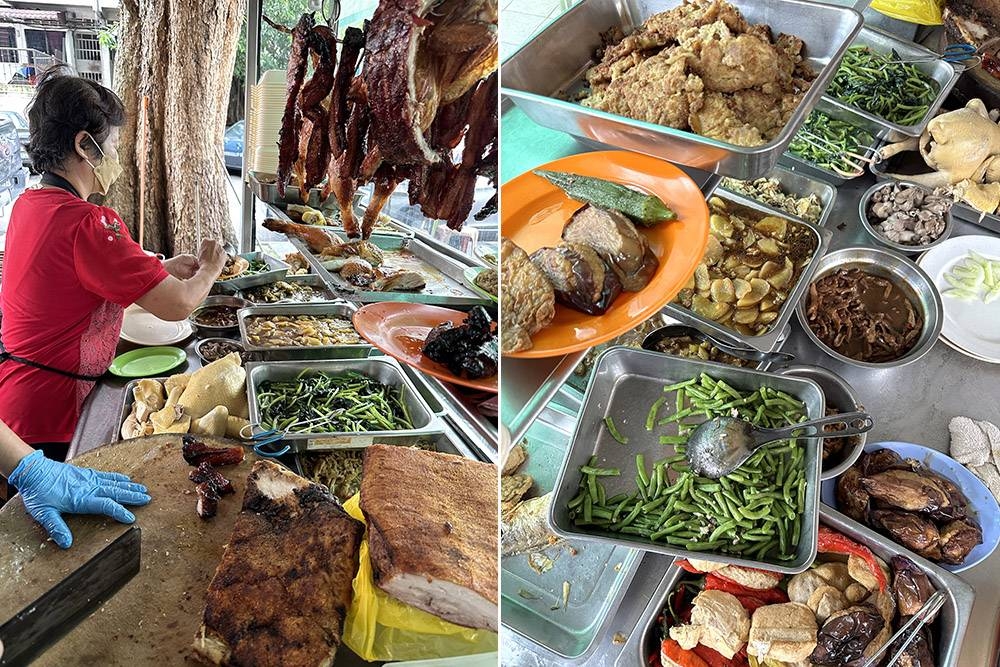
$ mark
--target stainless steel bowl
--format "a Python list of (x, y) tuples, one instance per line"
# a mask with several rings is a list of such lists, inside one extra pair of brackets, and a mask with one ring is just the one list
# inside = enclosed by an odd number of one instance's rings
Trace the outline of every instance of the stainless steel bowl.
[[(826, 407), (835, 409), (841, 413), (864, 409), (851, 385), (839, 375), (825, 368), (811, 365), (793, 365), (771, 371), (779, 375), (790, 375), (810, 379), (820, 386), (824, 393)], [(856, 436), (849, 436), (856, 444), (836, 459), (835, 464), (828, 467), (824, 461), (820, 480), (833, 479), (841, 474), (855, 463), (863, 451), (867, 438), (867, 433)]]
[(188, 318), (188, 320), (200, 335), (205, 335), (218, 336), (225, 333), (238, 331), (239, 325), (237, 319), (232, 326), (216, 326), (201, 324), (196, 321), (197, 315), (203, 310), (210, 307), (221, 306), (227, 306), (232, 307), (238, 310), (252, 305), (250, 302), (239, 297), (226, 295), (214, 295), (206, 298), (204, 302), (195, 309)]
[(246, 353), (245, 349), (241, 341), (235, 339), (223, 337), (210, 337), (199, 340), (195, 346), (195, 351), (202, 364), (207, 365), (213, 361), (208, 359), (204, 355), (202, 351), (203, 346), (211, 342), (226, 343), (239, 348), (240, 353), (245, 357)]
[(869, 201), (876, 191), (880, 189), (897, 185), (905, 187), (916, 187), (928, 192), (928, 188), (911, 182), (903, 181), (890, 181), (886, 182), (878, 182), (868, 189), (862, 196), (859, 203), (859, 215), (864, 229), (879, 244), (904, 254), (919, 254), (944, 242), (952, 233), (954, 226), (953, 216), (950, 208), (945, 217), (945, 227), (941, 235), (931, 243), (924, 245), (910, 245), (898, 243), (891, 241), (874, 228), (868, 218), (867, 211)]
[(797, 304), (796, 311), (799, 322), (813, 343), (830, 356), (845, 363), (863, 368), (882, 369), (902, 366), (913, 362), (924, 356), (935, 344), (941, 332), (943, 321), (943, 306), (940, 294), (931, 278), (913, 262), (888, 250), (868, 247), (850, 247), (831, 253), (820, 259), (814, 276), (813, 282), (838, 269), (858, 268), (868, 273), (892, 280), (920, 310), (924, 323), (921, 334), (913, 348), (901, 358), (888, 362), (876, 363), (859, 361), (838, 353), (819, 340), (810, 327), (807, 316), (808, 294)]

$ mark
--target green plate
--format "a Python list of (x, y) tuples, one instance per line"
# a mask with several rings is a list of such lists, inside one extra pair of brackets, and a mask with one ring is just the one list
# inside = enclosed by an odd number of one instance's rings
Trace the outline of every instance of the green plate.
[(478, 294), (494, 302), (498, 302), (498, 297), (491, 294), (477, 285), (475, 281), (476, 276), (487, 269), (480, 267), (470, 267), (464, 270), (464, 276), (467, 286)]
[(186, 361), (187, 355), (184, 350), (176, 347), (147, 347), (130, 351), (115, 358), (108, 370), (113, 374), (121, 377), (138, 378), (160, 375), (180, 365)]

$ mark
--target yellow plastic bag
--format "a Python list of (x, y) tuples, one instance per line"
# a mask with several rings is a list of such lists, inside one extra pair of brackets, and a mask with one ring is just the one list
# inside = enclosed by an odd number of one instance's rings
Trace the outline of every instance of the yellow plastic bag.
[(943, 23), (942, 14), (944, 0), (873, 0), (870, 5), (871, 8), (889, 17), (913, 23), (924, 25), (940, 25)]
[[(360, 564), (358, 573), (353, 582), (354, 599), (346, 618), (342, 641), (361, 658), (370, 661), (397, 661), (431, 659), (497, 651), (499, 638), (495, 632), (467, 628), (451, 623), (390, 597), (375, 585), (369, 555), (367, 535), (361, 545), (359, 557)], [(344, 504), (344, 508), (353, 517), (365, 523), (365, 518), (359, 507), (359, 496), (355, 495)]]

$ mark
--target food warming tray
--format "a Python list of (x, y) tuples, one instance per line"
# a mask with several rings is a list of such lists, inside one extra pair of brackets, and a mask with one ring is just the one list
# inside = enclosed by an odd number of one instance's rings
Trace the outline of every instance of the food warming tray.
[[(304, 275), (287, 275), (279, 281), (311, 287), (321, 293), (323, 297), (323, 301), (334, 301), (336, 297), (319, 275), (311, 274)], [(315, 303), (319, 301), (298, 301), (284, 300), (276, 302), (257, 302), (251, 299), (246, 293), (251, 287), (241, 291), (238, 295), (253, 304), (258, 305), (275, 305), (285, 303), (294, 303), (298, 304)]]
[(129, 381), (124, 387), (123, 405), (115, 426), (115, 430), (112, 436), (111, 442), (117, 442), (122, 440), (121, 429), (126, 419), (130, 416), (135, 400), (133, 390), (141, 380), (154, 380), (162, 383), (166, 381), (169, 377), (155, 377), (153, 378), (141, 378)]
[[(599, 639), (607, 639), (607, 623), (613, 622), (618, 608), (641, 562), (642, 552), (630, 548), (586, 540), (570, 540), (567, 544), (546, 549), (544, 553), (554, 559), (552, 569), (539, 575), (529, 564), (527, 553), (501, 558), (501, 611), (503, 623), (506, 627), (566, 659), (579, 659), (595, 650)], [(571, 440), (576, 412), (558, 405), (556, 396), (533, 423), (526, 436), (527, 459), (518, 471), (533, 476), (535, 483), (530, 495), (542, 495), (554, 487), (556, 472)], [(562, 609), (562, 581), (570, 581), (569, 609)], [(568, 553), (568, 546), (578, 551), (576, 555)]]
[[(585, 396), (576, 429), (557, 481), (549, 520), (556, 533), (568, 538), (595, 540), (680, 557), (695, 557), (794, 574), (805, 570), (815, 557), (821, 468), (821, 447), (815, 438), (800, 438), (805, 448), (804, 465), (806, 481), (806, 493), (801, 532), (796, 558), (786, 564), (757, 561), (711, 552), (688, 552), (680, 548), (631, 536), (602, 531), (589, 532), (575, 526), (569, 517), (568, 502), (578, 494), (580, 477), (579, 468), (588, 464), (591, 456), (597, 456), (597, 467), (619, 467), (623, 472), (622, 477), (608, 477), (605, 485), (610, 497), (632, 488), (632, 476), (624, 472), (635, 468), (635, 455), (642, 454), (651, 462), (673, 454), (673, 447), (659, 444), (656, 434), (632, 439), (626, 447), (614, 439), (605, 427), (604, 418), (609, 415), (617, 425), (643, 425), (655, 397), (663, 395), (664, 386), (699, 376), (703, 372), (741, 391), (753, 390), (765, 386), (785, 392), (803, 402), (810, 420), (825, 416), (825, 397), (820, 387), (810, 380), (787, 376), (778, 376), (716, 363), (672, 357), (648, 351), (617, 347), (606, 350), (598, 360)], [(665, 401), (669, 406), (674, 398), (672, 392)]]
[(468, 266), (440, 252), (417, 239), (383, 238), (376, 243), (384, 251), (408, 250), (414, 258), (407, 261), (406, 268), (416, 270), (423, 274), (427, 284), (422, 290), (400, 292), (363, 290), (352, 285), (335, 273), (325, 268), (320, 258), (311, 252), (300, 239), (289, 237), (290, 241), (311, 265), (314, 273), (320, 276), (340, 298), (361, 303), (373, 303), (387, 301), (401, 301), (462, 308), (478, 305), (491, 306), (492, 302), (474, 292), (463, 284), (463, 273)]
[(281, 197), (277, 190), (276, 175), (262, 172), (249, 171), (248, 176), (251, 189), (258, 199), (273, 205), (306, 205), (316, 209), (320, 209), (327, 205), (331, 205), (336, 201), (332, 193), (324, 200), (320, 201), (321, 187), (315, 187), (309, 190), (307, 200), (303, 200), (299, 186), (290, 183), (285, 190), (285, 197)]
[(884, 138), (893, 133), (914, 137), (919, 137), (950, 93), (963, 71), (952, 64), (941, 59), (940, 55), (915, 43), (903, 40), (875, 28), (864, 26), (852, 44), (867, 46), (873, 51), (882, 54), (896, 52), (902, 60), (910, 62), (937, 84), (938, 92), (925, 115), (918, 123), (904, 126), (894, 123), (842, 101), (828, 94), (822, 96), (817, 108), (831, 116), (851, 123), (867, 131), (877, 138)]
[(853, 9), (800, 0), (732, 0), (749, 22), (770, 24), (773, 33), (790, 33), (805, 40), (807, 59), (818, 74), (783, 130), (769, 144), (753, 147), (741, 147), (688, 132), (599, 111), (560, 98), (580, 85), (586, 70), (594, 63), (593, 55), (601, 45), (600, 33), (617, 26), (630, 33), (651, 15), (680, 6), (680, 0), (584, 0), (536, 36), (503, 64), (501, 72), (502, 90), (537, 124), (583, 139), (643, 153), (701, 169), (740, 178), (756, 178), (771, 169), (822, 94), (845, 51), (862, 26), (862, 15)]
[[(794, 314), (796, 305), (806, 292), (818, 265), (818, 260), (824, 256), (826, 252), (833, 235), (830, 230), (785, 214), (779, 214), (809, 228), (816, 236), (817, 245), (811, 260), (803, 269), (793, 289), (779, 311), (779, 315), (764, 334), (756, 336), (747, 336), (699, 315), (677, 303), (668, 304), (664, 310), (669, 314), (687, 323), (692, 322), (704, 330), (717, 334), (725, 340), (734, 338), (761, 351), (773, 351), (777, 342), (784, 334), (785, 329)], [(776, 215), (773, 210), (749, 199), (728, 192), (715, 194), (722, 199), (745, 207), (766, 215)]]
[(341, 301), (325, 303), (260, 305), (240, 309), (237, 314), (241, 339), (245, 351), (253, 354), (255, 359), (276, 361), (363, 358), (369, 356), (372, 346), (363, 341), (357, 344), (342, 345), (266, 347), (253, 345), (249, 340), (247, 328), (247, 319), (256, 316), (274, 316), (281, 315), (290, 316), (301, 315), (322, 316), (327, 315), (340, 317), (350, 322), (357, 307), (350, 303)]
[(263, 261), (270, 267), (267, 271), (223, 281), (217, 280), (214, 284), (214, 290), (223, 293), (229, 293), (278, 281), (284, 279), (290, 267), (287, 263), (270, 256), (262, 252), (251, 252), (238, 255), (250, 261)]
[(433, 435), (441, 432), (440, 416), (433, 413), (427, 403), (403, 372), (396, 360), (386, 357), (351, 360), (266, 362), (247, 364), (247, 388), (251, 423), (255, 425), (255, 431), (260, 433), (260, 411), (257, 400), (261, 384), (266, 381), (291, 381), (304, 371), (310, 373), (323, 372), (333, 374), (355, 371), (388, 385), (401, 387), (403, 401), (414, 425), (413, 429), (386, 431), (312, 433), (287, 433), (283, 440), (296, 451), (329, 450), (343, 447), (352, 448), (367, 446), (375, 442), (392, 444), (398, 441), (426, 435)]
[[(925, 572), (936, 590), (942, 591), (948, 596), (932, 628), (937, 648), (935, 667), (957, 667), (963, 641), (971, 614), (975, 595), (973, 588), (955, 575), (912, 553), (905, 554)], [(648, 656), (659, 651), (657, 616), (666, 605), (668, 595), (685, 574), (679, 567), (672, 565), (667, 576), (656, 591), (617, 662), (615, 667), (646, 667)], [(829, 527), (866, 546), (886, 562), (899, 552), (899, 547), (876, 533), (860, 525), (826, 505), (820, 505), (820, 523)]]
[[(800, 198), (816, 195), (821, 202), (822, 210), (818, 222), (814, 224), (824, 228), (836, 202), (837, 190), (824, 178), (814, 178), (781, 166), (777, 166), (761, 177), (776, 180), (787, 194)], [(729, 190), (723, 181), (715, 192), (724, 198), (736, 197), (749, 200), (777, 215), (787, 217), (797, 221), (803, 221), (799, 217), (782, 210)]]

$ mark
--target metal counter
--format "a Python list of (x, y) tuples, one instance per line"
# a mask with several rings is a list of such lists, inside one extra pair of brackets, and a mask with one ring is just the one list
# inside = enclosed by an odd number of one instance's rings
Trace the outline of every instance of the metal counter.
[[(875, 416), (876, 424), (867, 441), (896, 440), (914, 442), (946, 452), (949, 446), (948, 422), (953, 416), (963, 415), (1000, 424), (1000, 367), (966, 357), (939, 340), (923, 359), (904, 367), (873, 371), (843, 364), (826, 355), (811, 343), (794, 317), (791, 336), (780, 350), (796, 355), (796, 362), (824, 366), (845, 378), (855, 389), (863, 406)], [(503, 628), (501, 634), (501, 652), (503, 665), (541, 666), (571, 664), (614, 665), (624, 645), (612, 643), (614, 632), (629, 633), (665, 574), (670, 559), (650, 554), (646, 555), (621, 606), (613, 613), (615, 621), (607, 636), (598, 639), (598, 649), (583, 662), (571, 663)], [(976, 600), (958, 667), (994, 667), (997, 663), (998, 613), (1000, 609), (1000, 549), (983, 563), (959, 575), (976, 589)], [(553, 363), (542, 363), (531, 369), (521, 367), (525, 360), (504, 360), (502, 402), (505, 415), (519, 415), (523, 420), (536, 405), (539, 411), (558, 388), (558, 371), (572, 372), (573, 364), (552, 373)], [(871, 243), (858, 218), (858, 202), (862, 193), (875, 181), (870, 174), (840, 186), (834, 210), (826, 227), (835, 233), (829, 251), (855, 245), (867, 245)], [(507, 134), (507, 116), (520, 113), (515, 110), (504, 113), (504, 164), (509, 153), (521, 152), (521, 166), (529, 146), (560, 145), (567, 148), (564, 136), (537, 128), (527, 137)], [(990, 234), (987, 230), (957, 219), (953, 235)], [(555, 135), (552, 139), (540, 137), (537, 131)], [(538, 163), (561, 156), (547, 154)], [(517, 175), (504, 168), (505, 179)], [(519, 422), (512, 432), (528, 426)], [(589, 149), (576, 144), (578, 153)], [(509, 361), (517, 361), (516, 373)], [(515, 118), (514, 126), (525, 127)]]

